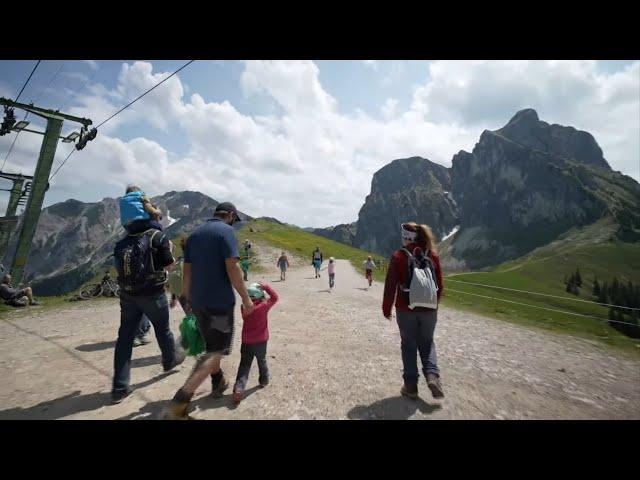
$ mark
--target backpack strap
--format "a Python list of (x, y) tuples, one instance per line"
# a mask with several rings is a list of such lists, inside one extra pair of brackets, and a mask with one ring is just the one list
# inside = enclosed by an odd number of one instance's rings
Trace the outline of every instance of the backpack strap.
[(407, 275), (406, 284), (401, 285), (401, 287), (404, 291), (408, 291), (409, 286), (413, 275), (413, 267), (415, 263), (415, 257), (407, 248), (403, 248), (399, 250), (402, 251), (407, 255), (408, 262), (407, 269)]
[(435, 265), (431, 257), (431, 251), (429, 250), (426, 255), (424, 255), (425, 260), (427, 261), (428, 267), (429, 268), (430, 268), (435, 279)]
[(154, 261), (154, 253), (157, 249), (153, 247), (153, 241), (157, 233), (163, 233), (159, 231), (161, 230), (154, 229), (150, 229), (143, 233), (147, 234), (147, 233), (151, 231), (153, 231), (150, 238), (150, 248), (151, 250), (150, 254), (151, 258), (150, 257), (152, 272), (156, 272)]

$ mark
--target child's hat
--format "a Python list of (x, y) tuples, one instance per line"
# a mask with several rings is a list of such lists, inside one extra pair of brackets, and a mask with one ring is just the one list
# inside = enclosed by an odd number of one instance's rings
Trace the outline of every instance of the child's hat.
[(265, 297), (264, 291), (262, 289), (258, 283), (251, 283), (247, 289), (249, 297), (253, 299), (261, 299)]
[(334, 257), (330, 257), (329, 261), (330, 259), (330, 261), (334, 261)]

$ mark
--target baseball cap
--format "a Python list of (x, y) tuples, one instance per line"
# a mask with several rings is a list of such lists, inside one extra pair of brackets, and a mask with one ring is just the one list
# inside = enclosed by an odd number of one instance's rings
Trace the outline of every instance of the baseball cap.
[(255, 299), (261, 299), (265, 297), (264, 291), (262, 290), (261, 286), (257, 283), (251, 283), (247, 289), (248, 294), (250, 298)]
[(218, 204), (215, 210), (216, 214), (218, 212), (234, 213), (234, 220), (237, 221), (241, 221), (236, 208), (231, 202), (223, 202)]

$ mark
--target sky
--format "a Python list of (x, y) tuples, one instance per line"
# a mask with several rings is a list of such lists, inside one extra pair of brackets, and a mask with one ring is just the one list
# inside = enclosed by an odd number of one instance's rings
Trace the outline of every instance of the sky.
[[(127, 184), (136, 182), (151, 196), (171, 191), (197, 190), (219, 201), (230, 201), (249, 216), (268, 216), (303, 227), (322, 227), (355, 221), (369, 191), (373, 174), (394, 159), (419, 156), (449, 167), (452, 156), (461, 150), (471, 151), (484, 129), (500, 129), (519, 109), (534, 108), (541, 120), (586, 130), (594, 136), (612, 168), (640, 181), (640, 61), (403, 61), (399, 60), (309, 61), (196, 61), (100, 128), (96, 139), (72, 156), (52, 181), (44, 206), (72, 198), (89, 202), (122, 195)], [(97, 125), (184, 64), (185, 60), (62, 61), (42, 60), (19, 100), (92, 120)], [(23, 131), (1, 171), (32, 175), (36, 167), (42, 136)], [(36, 62), (0, 60), (0, 96), (15, 99)], [(16, 134), (0, 136), (0, 168)], [(59, 142), (54, 163), (55, 170), (74, 146)], [(30, 128), (43, 129), (45, 121), (30, 115)], [(9, 193), (0, 191), (0, 214), (5, 211)], [(63, 135), (79, 129), (77, 124), (65, 121)], [(0, 179), (0, 188), (10, 188), (11, 182)]]

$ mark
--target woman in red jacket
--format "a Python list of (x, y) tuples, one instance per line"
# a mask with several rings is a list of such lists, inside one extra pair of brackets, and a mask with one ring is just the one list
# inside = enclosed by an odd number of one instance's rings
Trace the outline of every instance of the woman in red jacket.
[(440, 382), (433, 336), (437, 320), (437, 309), (418, 307), (410, 310), (408, 299), (402, 288), (407, 283), (409, 272), (409, 259), (403, 248), (415, 253), (419, 247), (432, 260), (438, 290), (437, 295), (438, 303), (443, 293), (442, 273), (433, 235), (428, 226), (409, 222), (401, 225), (401, 229), (403, 249), (398, 249), (392, 256), (386, 278), (382, 308), (384, 317), (391, 320), (391, 309), (395, 301), (397, 321), (401, 336), (401, 347), (404, 385), (401, 389), (401, 394), (410, 398), (418, 398), (418, 377), (417, 356), (419, 352), (428, 387), (434, 398), (443, 398), (444, 394)]

